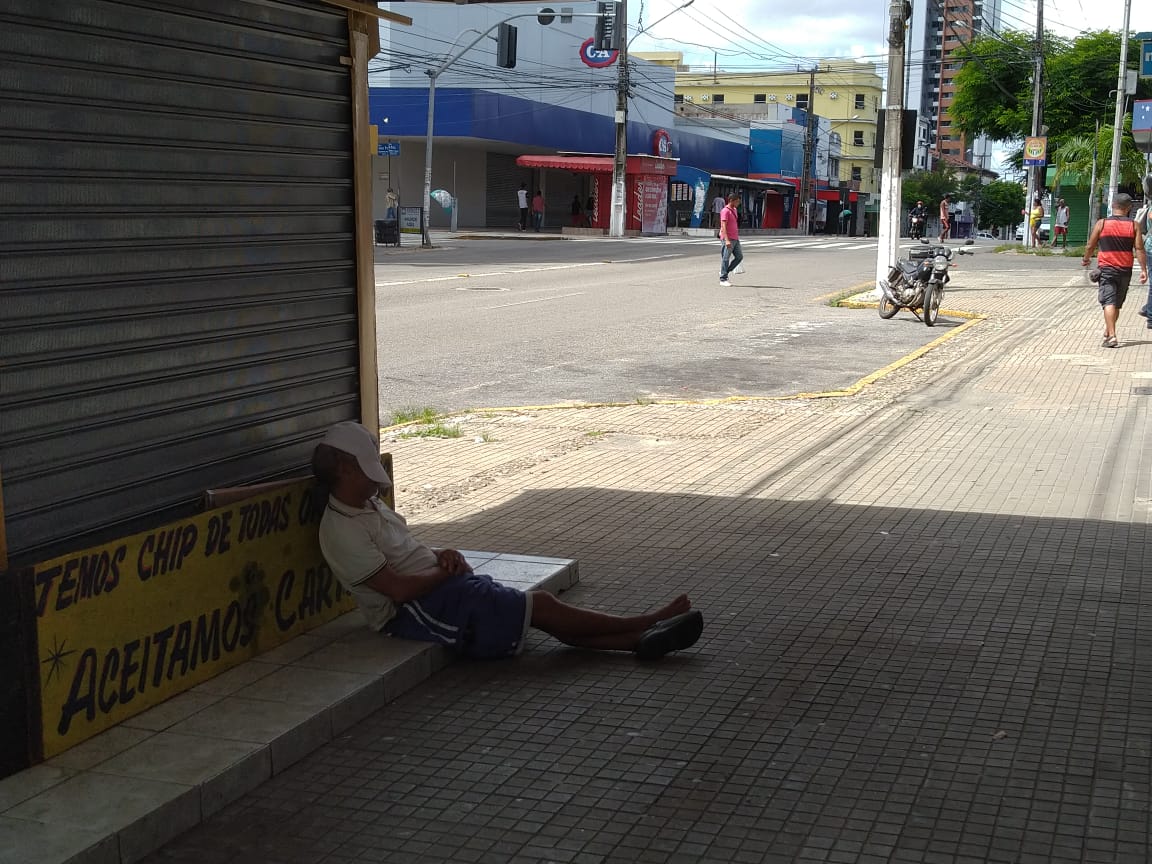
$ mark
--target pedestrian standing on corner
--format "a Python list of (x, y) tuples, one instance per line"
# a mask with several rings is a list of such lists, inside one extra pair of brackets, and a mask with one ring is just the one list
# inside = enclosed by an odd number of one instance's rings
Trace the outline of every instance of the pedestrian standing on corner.
[(722, 210), (720, 216), (720, 237), (722, 245), (721, 252), (720, 285), (724, 287), (730, 287), (729, 274), (735, 272), (740, 267), (743, 257), (739, 237), (739, 216), (738, 209), (741, 198), (736, 194), (731, 194), (728, 198), (727, 204)]
[(941, 201), (939, 211), (940, 228), (939, 243), (944, 244), (949, 235), (950, 224), (949, 217), (950, 196), (946, 194)]
[(542, 225), (544, 213), (544, 199), (541, 190), (538, 189), (532, 200), (532, 214), (534, 231), (539, 232)]
[(583, 220), (583, 206), (578, 195), (574, 195), (573, 199), (570, 206), (571, 216), (571, 223), (572, 227), (581, 227)]
[(1059, 198), (1057, 203), (1053, 228), (1053, 235), (1051, 243), (1052, 248), (1056, 248), (1060, 239), (1063, 238), (1062, 248), (1067, 249), (1067, 230), (1070, 217), (1070, 209), (1063, 198)]
[(1043, 245), (1040, 238), (1039, 233), (1044, 214), (1043, 203), (1041, 198), (1038, 196), (1034, 199), (1032, 208), (1030, 212), (1030, 225), (1031, 239), (1033, 248), (1038, 248)]
[(517, 195), (519, 211), (519, 231), (525, 231), (527, 227), (529, 210), (528, 191), (525, 183), (521, 183)]
[(594, 196), (591, 195), (587, 198), (585, 218), (587, 227), (593, 227), (596, 222), (596, 202)]
[(721, 224), (721, 216), (726, 204), (726, 200), (722, 195), (718, 193), (712, 203), (713, 228), (719, 229)]
[(1091, 232), (1082, 261), (1083, 266), (1087, 267), (1094, 252), (1099, 245), (1097, 260), (1098, 272), (1098, 300), (1103, 310), (1105, 329), (1102, 347), (1116, 348), (1119, 344), (1116, 334), (1116, 323), (1130, 284), (1135, 259), (1139, 260), (1141, 267), (1140, 283), (1146, 283), (1148, 279), (1147, 257), (1145, 252), (1141, 227), (1130, 215), (1132, 200), (1127, 193), (1117, 193), (1112, 200), (1111, 215), (1097, 221)]

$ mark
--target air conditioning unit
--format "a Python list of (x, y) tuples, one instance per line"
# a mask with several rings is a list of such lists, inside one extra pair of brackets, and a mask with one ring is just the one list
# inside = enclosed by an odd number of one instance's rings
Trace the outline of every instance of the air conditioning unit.
[(774, 94), (768, 94), (767, 98), (768, 102), (776, 102), (778, 97)]
[(705, 102), (711, 101), (710, 100), (710, 96), (707, 94), (705, 94), (700, 96), (700, 101)]

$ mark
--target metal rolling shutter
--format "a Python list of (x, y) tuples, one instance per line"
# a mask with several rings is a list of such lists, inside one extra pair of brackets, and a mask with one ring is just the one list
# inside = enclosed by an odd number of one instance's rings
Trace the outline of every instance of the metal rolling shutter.
[(358, 382), (350, 75), (339, 59), (349, 51), (345, 12), (306, 0), (5, 0), (0, 15), (0, 458), (9, 542), (15, 565), (175, 518), (193, 510), (202, 489), (294, 474), (306, 467), (311, 444), (328, 423), (358, 416)]
[(488, 153), (486, 160), (486, 227), (508, 230), (518, 225), (519, 219), (519, 211), (516, 193), (521, 182), (530, 182), (532, 173), (515, 165), (515, 155)]

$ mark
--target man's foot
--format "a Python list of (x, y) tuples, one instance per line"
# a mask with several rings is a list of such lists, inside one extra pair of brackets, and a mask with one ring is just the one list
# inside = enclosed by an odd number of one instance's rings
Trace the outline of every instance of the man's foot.
[(696, 609), (659, 622), (647, 629), (641, 636), (634, 652), (639, 660), (656, 660), (671, 652), (685, 649), (694, 645), (702, 633), (703, 619), (701, 612)]
[(664, 606), (654, 610), (649, 614), (654, 623), (665, 620), (690, 611), (691, 607), (691, 602), (687, 594), (681, 594)]
[(719, 285), (722, 287), (731, 287), (731, 282), (726, 278), (720, 280)]
[(1105, 339), (1104, 343), (1104, 347), (1113, 348), (1118, 348), (1119, 344), (1117, 337), (1112, 336)]
[(1137, 313), (1139, 316), (1149, 320), (1150, 317), (1148, 311), (1147, 306), (1144, 306), (1139, 309)]
[(745, 273), (745, 270), (742, 264), (739, 264), (733, 272), (737, 275), (741, 275)]

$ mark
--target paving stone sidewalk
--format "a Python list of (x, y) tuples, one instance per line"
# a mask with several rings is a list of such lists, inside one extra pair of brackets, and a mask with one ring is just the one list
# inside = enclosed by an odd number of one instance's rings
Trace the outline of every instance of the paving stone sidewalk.
[[(1152, 392), (1152, 336), (1131, 308), (1122, 313), (1120, 349), (1099, 348), (1101, 323), (1093, 292), (1077, 269), (1042, 263), (1022, 274), (966, 273), (945, 304), (990, 316), (852, 397), (508, 412), (464, 419), (461, 439), (396, 439), (390, 446), (403, 479), (397, 504), (428, 539), (453, 545), (579, 558), (582, 581), (571, 598), (612, 611), (635, 612), (686, 590), (708, 618), (704, 637), (695, 649), (648, 666), (625, 656), (576, 652), (541, 637), (516, 662), (456, 664), (154, 855), (151, 862), (580, 862), (1021, 862), (1150, 860), (1152, 773), (1152, 573), (1146, 552), (1152, 491), (1147, 399)], [(924, 326), (905, 315), (875, 326)]]

